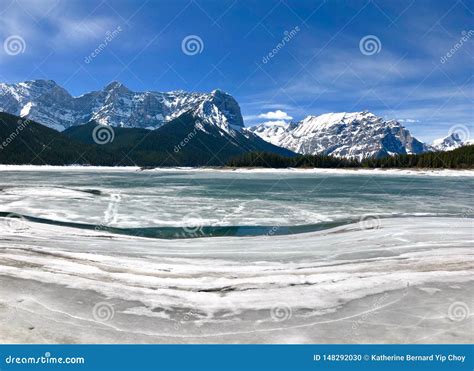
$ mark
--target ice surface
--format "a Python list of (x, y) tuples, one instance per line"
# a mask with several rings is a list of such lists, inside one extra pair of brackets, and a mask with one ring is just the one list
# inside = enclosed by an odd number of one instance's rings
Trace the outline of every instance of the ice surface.
[[(397, 342), (472, 343), (472, 313), (474, 253), (473, 248), (472, 190), (474, 178), (467, 172), (443, 173), (439, 176), (421, 173), (338, 171), (237, 171), (174, 169), (153, 170), (90, 168), (31, 168), (19, 170), (6, 167), (0, 173), (0, 342), (81, 342), (246, 343)], [(109, 226), (132, 227), (188, 226), (189, 220), (197, 221), (197, 229), (210, 225), (269, 227), (270, 233), (257, 237), (212, 237), (168, 240), (110, 233)], [(284, 227), (310, 223), (323, 224), (329, 221), (345, 221), (341, 225), (316, 232), (285, 235), (272, 233)], [(96, 230), (52, 224), (58, 220), (87, 223)], [(18, 213), (43, 220), (25, 220)]]
[(199, 226), (266, 226), (278, 228), (285, 226), (345, 221), (356, 221), (367, 215), (380, 218), (410, 216), (460, 216), (471, 215), (474, 207), (471, 189), (474, 185), (473, 171), (420, 173), (375, 171), (348, 171), (326, 170), (309, 171), (289, 170), (284, 171), (248, 170), (227, 171), (212, 169), (158, 169), (147, 171), (119, 168), (90, 168), (72, 167), (68, 168), (36, 167), (24, 168), (4, 167), (0, 174), (0, 211), (53, 220), (125, 228), (186, 226), (191, 218)]
[[(468, 312), (462, 328), (449, 312), (450, 303), (463, 302), (470, 309), (474, 263), (471, 220), (450, 218), (385, 219), (379, 229), (368, 231), (355, 224), (320, 232), (287, 236), (233, 238), (209, 238), (171, 241), (109, 235), (103, 232), (86, 231), (26, 222), (21, 230), (11, 230), (6, 223), (0, 223), (0, 276), (1, 286), (0, 313), (10, 319), (0, 323), (0, 341), (32, 341), (22, 331), (26, 312), (33, 327), (40, 326), (43, 338), (37, 337), (34, 342), (64, 342), (64, 328), (71, 326), (82, 329), (68, 335), (68, 342), (122, 341), (165, 342), (279, 342), (288, 340), (292, 342), (357, 342), (359, 338), (377, 342), (424, 342), (467, 342), (472, 341), (472, 334), (465, 332), (467, 324), (472, 324), (472, 315)], [(114, 318), (102, 323), (92, 316), (96, 303), (107, 303), (114, 310)], [(331, 329), (327, 334), (318, 333), (317, 328)], [(285, 338), (289, 332), (297, 337)]]

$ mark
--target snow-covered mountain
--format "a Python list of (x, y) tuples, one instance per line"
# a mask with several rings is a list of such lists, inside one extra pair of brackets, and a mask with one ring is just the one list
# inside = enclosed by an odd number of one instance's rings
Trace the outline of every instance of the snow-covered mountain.
[(6, 112), (31, 119), (59, 131), (94, 120), (99, 123), (113, 126), (146, 128), (153, 129), (157, 128), (188, 111), (192, 111), (196, 117), (203, 119), (229, 133), (234, 129), (238, 131), (244, 126), (239, 105), (233, 97), (220, 90), (215, 90), (210, 93), (190, 93), (182, 91), (167, 92), (167, 93), (149, 91), (143, 92), (133, 92), (119, 82), (113, 82), (106, 86), (103, 90), (95, 91), (76, 97), (71, 96), (66, 90), (51, 80), (35, 80), (14, 84), (0, 83), (0, 111)]
[[(413, 137), (403, 125), (394, 120), (385, 120), (369, 112), (337, 113), (330, 113), (317, 116), (309, 116), (299, 122), (293, 123), (262, 124), (245, 129), (239, 105), (233, 97), (219, 89), (208, 93), (197, 93), (178, 91), (164, 93), (151, 91), (139, 92), (132, 91), (119, 82), (111, 82), (104, 89), (87, 93), (76, 98), (52, 80), (34, 80), (15, 84), (0, 83), (0, 110), (11, 114), (28, 118), (59, 131), (87, 123), (92, 120), (98, 123), (118, 127), (156, 129), (185, 114), (189, 114), (201, 123), (197, 128), (205, 133), (228, 138), (232, 143), (239, 138), (239, 146), (247, 147), (242, 138), (257, 143), (261, 139), (274, 145), (295, 152), (305, 154), (325, 154), (340, 157), (359, 159), (397, 154), (420, 153), (432, 150), (451, 150), (466, 144), (454, 133), (447, 137), (435, 141), (432, 146), (425, 144)], [(264, 148), (259, 143), (248, 148)], [(269, 146), (271, 151), (277, 150)]]
[(340, 157), (360, 159), (374, 156), (379, 157), (396, 154), (415, 154), (431, 150), (431, 147), (413, 137), (408, 130), (401, 125), (398, 121), (392, 120), (387, 121), (369, 112), (340, 113), (330, 113), (317, 116), (309, 116), (297, 123), (281, 124), (276, 125), (262, 124), (246, 129), (275, 145), (286, 148), (301, 154), (325, 154)]
[(468, 140), (464, 141), (461, 138), (457, 133), (454, 132), (449, 135), (443, 138), (438, 139), (433, 141), (432, 146), (435, 150), (440, 151), (450, 151), (463, 146), (468, 145), (474, 144), (472, 140)]

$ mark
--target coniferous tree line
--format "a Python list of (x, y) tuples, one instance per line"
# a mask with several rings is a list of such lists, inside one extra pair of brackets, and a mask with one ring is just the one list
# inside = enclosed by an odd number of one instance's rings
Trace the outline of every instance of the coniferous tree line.
[(463, 169), (470, 169), (474, 168), (474, 145), (470, 145), (446, 152), (430, 152), (414, 155), (401, 155), (379, 158), (372, 158), (361, 161), (353, 159), (345, 159), (322, 155), (300, 155), (291, 158), (269, 153), (253, 152), (246, 153), (230, 160), (226, 165), (230, 167), (255, 167), (278, 168), (286, 168), (290, 167), (299, 168), (440, 168)]
[(256, 167), (279, 168), (286, 168), (290, 167), (301, 168), (325, 168), (348, 167), (359, 167), (360, 163), (356, 160), (342, 159), (334, 157), (321, 155), (300, 155), (293, 157), (286, 157), (271, 153), (253, 152), (249, 152), (230, 160), (226, 165), (230, 167)]
[(391, 157), (387, 157), (378, 159), (368, 159), (362, 162), (362, 167), (377, 168), (439, 168), (462, 169), (470, 169), (474, 168), (474, 145), (469, 145), (458, 148), (452, 151), (438, 152), (430, 152), (414, 155), (399, 155)]

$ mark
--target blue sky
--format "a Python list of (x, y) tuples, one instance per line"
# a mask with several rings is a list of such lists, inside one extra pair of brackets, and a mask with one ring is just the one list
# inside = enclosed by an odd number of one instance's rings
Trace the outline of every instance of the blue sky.
[[(247, 126), (265, 121), (298, 120), (306, 116), (330, 112), (369, 110), (388, 119), (400, 119), (419, 139), (427, 141), (446, 135), (452, 126), (463, 125), (473, 133), (473, 109), (474, 3), (468, 0), (448, 1), (344, 1), (340, 0), (322, 1), (179, 0), (147, 1), (74, 1), (41, 0), (33, 1), (0, 0), (0, 40), (4, 43), (10, 36), (20, 36), (25, 43), (21, 53), (7, 53), (5, 46), (0, 49), (0, 80), (4, 82), (18, 82), (31, 79), (53, 79), (75, 95), (100, 89), (112, 80), (119, 80), (133, 90), (168, 90), (209, 91), (220, 88), (232, 94), (240, 103)], [(183, 48), (183, 39), (190, 37), (197, 41), (197, 50)], [(100, 46), (110, 33), (114, 34), (105, 47)], [(363, 38), (369, 39), (368, 44), (360, 44)], [(102, 49), (94, 56), (90, 56), (97, 48)]]

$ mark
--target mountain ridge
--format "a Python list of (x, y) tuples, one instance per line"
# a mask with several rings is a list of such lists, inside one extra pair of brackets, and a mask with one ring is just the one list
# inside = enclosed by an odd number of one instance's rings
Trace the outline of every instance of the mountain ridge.
[(440, 151), (451, 151), (461, 147), (474, 144), (474, 140), (463, 140), (459, 133), (453, 132), (448, 135), (442, 138), (437, 139), (432, 142), (432, 146), (435, 150)]
[(30, 80), (14, 84), (0, 83), (0, 110), (12, 114), (33, 120), (58, 131), (62, 131), (72, 126), (81, 125), (93, 120), (101, 124), (117, 127), (133, 127), (155, 129), (169, 122), (173, 119), (190, 110), (196, 111), (201, 117), (206, 119), (225, 131), (236, 130), (240, 131), (244, 126), (240, 108), (236, 100), (230, 95), (217, 88), (209, 93), (200, 93), (179, 91), (165, 92), (148, 91), (140, 92), (134, 92), (118, 81), (114, 81), (108, 84), (101, 90), (93, 91), (74, 97), (69, 92), (52, 80)]
[(417, 154), (432, 150), (430, 146), (414, 138), (408, 130), (396, 120), (386, 120), (367, 111), (360, 112), (351, 112), (329, 113), (316, 116), (309, 116), (298, 122), (274, 127), (265, 124), (246, 129), (275, 145), (292, 150), (297, 153), (316, 155), (321, 154), (360, 160), (371, 157), (383, 157), (398, 154)]
[[(35, 121), (60, 132), (92, 122), (116, 128), (125, 128), (147, 130), (158, 130), (180, 117), (189, 114), (188, 120), (200, 121), (205, 124), (198, 128), (189, 126), (190, 130), (207, 133), (218, 142), (223, 138), (227, 138), (231, 149), (236, 145), (243, 150), (260, 150), (267, 147), (270, 152), (292, 154), (330, 155), (336, 157), (356, 159), (360, 161), (366, 158), (376, 158), (404, 154), (416, 154), (439, 150), (451, 150), (466, 144), (454, 133), (429, 144), (424, 143), (416, 138), (398, 120), (386, 120), (368, 111), (327, 113), (318, 116), (310, 115), (299, 121), (274, 125), (266, 123), (250, 127), (245, 127), (239, 104), (231, 95), (219, 89), (207, 93), (187, 92), (180, 90), (169, 92), (158, 92), (154, 91), (134, 92), (118, 81), (112, 81), (101, 90), (93, 91), (74, 97), (65, 89), (52, 80), (32, 80), (13, 84), (0, 83), (0, 110)], [(170, 135), (173, 141), (177, 140), (177, 135)], [(182, 136), (190, 134), (180, 132)], [(278, 151), (275, 146), (283, 149)], [(134, 132), (132, 138), (138, 133)]]

